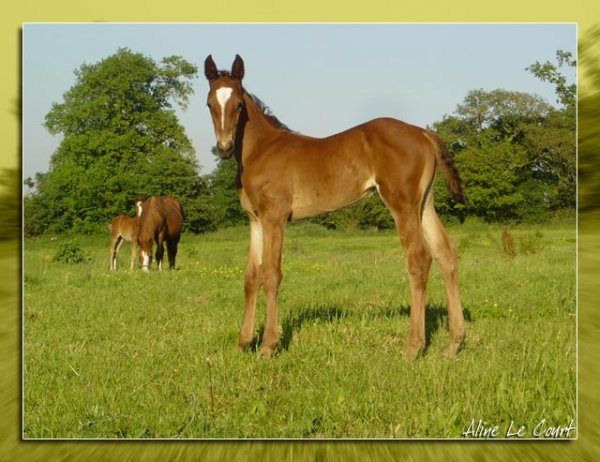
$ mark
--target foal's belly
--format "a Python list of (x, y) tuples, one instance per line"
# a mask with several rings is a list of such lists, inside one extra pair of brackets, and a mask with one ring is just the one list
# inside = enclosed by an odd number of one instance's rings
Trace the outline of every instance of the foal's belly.
[(369, 178), (346, 183), (339, 181), (334, 181), (327, 183), (305, 185), (295, 188), (292, 204), (292, 219), (299, 219), (311, 217), (340, 209), (353, 203), (363, 198), (371, 196), (376, 188), (376, 184), (373, 179)]

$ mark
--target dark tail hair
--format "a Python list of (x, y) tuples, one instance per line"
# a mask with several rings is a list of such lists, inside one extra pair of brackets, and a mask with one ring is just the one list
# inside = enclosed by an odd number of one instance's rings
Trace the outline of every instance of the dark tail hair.
[(453, 199), (458, 203), (465, 204), (465, 199), (462, 187), (462, 183), (457, 170), (453, 163), (449, 153), (445, 145), (439, 137), (435, 136), (434, 138), (437, 145), (437, 150), (436, 155), (440, 169), (443, 175), (446, 184)]

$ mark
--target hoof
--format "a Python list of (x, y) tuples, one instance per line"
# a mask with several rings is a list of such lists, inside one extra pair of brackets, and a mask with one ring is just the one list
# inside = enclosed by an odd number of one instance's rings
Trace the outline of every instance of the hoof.
[(263, 358), (270, 358), (273, 354), (273, 349), (263, 347), (260, 351), (260, 356)]
[(260, 353), (263, 358), (271, 357), (276, 350), (279, 340), (279, 336), (276, 330), (267, 330), (267, 328), (263, 334), (262, 339)]
[(252, 343), (253, 339), (252, 338), (248, 339), (244, 338), (239, 338), (238, 341), (238, 349), (241, 351), (246, 351), (250, 350)]
[(277, 345), (277, 343), (266, 345), (264, 343), (260, 350), (260, 354), (262, 358), (267, 358), (271, 357), (275, 353)]
[(413, 361), (417, 359), (421, 356), (422, 356), (424, 350), (424, 346), (422, 344), (412, 345), (409, 344), (406, 351), (404, 356), (406, 360), (411, 361)]
[(466, 337), (464, 329), (460, 329), (457, 333), (455, 330), (454, 332), (450, 331), (450, 344), (446, 352), (446, 356), (451, 357), (455, 357), (464, 347), (465, 337)]
[(464, 347), (464, 343), (465, 342), (462, 341), (458, 342), (451, 342), (451, 343), (445, 353), (445, 357), (446, 356), (450, 358), (455, 358)]

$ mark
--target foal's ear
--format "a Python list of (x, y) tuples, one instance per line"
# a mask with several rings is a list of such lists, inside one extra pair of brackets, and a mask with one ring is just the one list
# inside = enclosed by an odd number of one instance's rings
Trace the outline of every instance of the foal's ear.
[(244, 63), (242, 59), (239, 55), (236, 54), (236, 56), (232, 66), (231, 74), (233, 78), (240, 80), (242, 80), (244, 76)]
[(218, 71), (216, 66), (212, 58), (212, 55), (210, 55), (205, 59), (204, 66), (204, 70), (206, 78), (210, 81), (218, 77)]

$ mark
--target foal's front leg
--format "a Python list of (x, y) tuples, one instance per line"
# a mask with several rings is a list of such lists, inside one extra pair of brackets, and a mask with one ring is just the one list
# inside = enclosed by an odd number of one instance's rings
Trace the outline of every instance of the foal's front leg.
[(254, 218), (250, 216), (250, 241), (248, 251), (248, 258), (245, 273), (244, 285), (245, 295), (245, 305), (243, 318), (238, 341), (238, 345), (240, 349), (245, 350), (251, 343), (254, 337), (254, 333), (255, 317), (258, 292), (260, 288), (260, 268), (262, 261), (262, 249), (263, 245), (262, 228), (261, 224)]
[(281, 260), (285, 223), (285, 219), (267, 219), (263, 219), (262, 225), (263, 231), (263, 257), (260, 274), (266, 299), (266, 319), (264, 332), (262, 342), (261, 355), (268, 358), (273, 352), (279, 340), (279, 329), (277, 311), (277, 296), (279, 287), (282, 279), (281, 266)]

